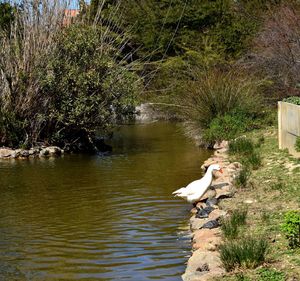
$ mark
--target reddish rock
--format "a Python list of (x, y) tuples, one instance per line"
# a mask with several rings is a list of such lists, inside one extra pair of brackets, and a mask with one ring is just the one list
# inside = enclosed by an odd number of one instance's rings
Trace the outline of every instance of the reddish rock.
[(221, 217), (226, 215), (226, 212), (222, 210), (218, 209), (214, 209), (209, 215), (209, 220), (217, 220)]
[(205, 251), (198, 249), (200, 250), (196, 250), (188, 261), (187, 267), (185, 272), (182, 276), (183, 281), (200, 281), (209, 280), (209, 278), (216, 277), (224, 274), (225, 270), (222, 268), (219, 253), (215, 251), (213, 252), (209, 251)]
[(195, 250), (200, 249), (202, 250), (213, 251), (217, 250), (218, 245), (220, 245), (221, 241), (221, 232), (219, 228), (214, 228), (216, 229), (206, 229), (196, 230), (193, 237), (193, 249)]

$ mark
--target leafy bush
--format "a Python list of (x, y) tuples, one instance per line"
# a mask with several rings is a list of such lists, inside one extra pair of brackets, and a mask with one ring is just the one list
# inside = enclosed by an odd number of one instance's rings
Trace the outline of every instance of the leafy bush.
[(291, 103), (296, 105), (300, 105), (300, 97), (298, 96), (293, 96), (283, 99), (284, 102)]
[(208, 143), (213, 143), (216, 141), (229, 140), (233, 139), (243, 132), (247, 131), (252, 120), (244, 114), (240, 113), (234, 113), (223, 115), (225, 116), (219, 116), (213, 119), (210, 124), (208, 128), (203, 131), (203, 140)]
[(245, 225), (246, 223), (247, 210), (246, 209), (244, 210), (234, 210), (230, 217), (222, 220), (221, 229), (223, 234), (225, 238), (229, 239), (233, 239), (237, 237), (239, 233), (239, 227)]
[(286, 235), (286, 236), (289, 241), (289, 246), (292, 248), (300, 247), (300, 212), (298, 211), (290, 211), (286, 213), (284, 217), (284, 224), (282, 225), (282, 229)]
[(0, 107), (0, 145), (19, 146), (29, 146), (34, 145), (38, 142), (44, 142), (49, 144), (82, 146), (90, 150), (95, 148), (94, 141), (96, 131), (104, 134), (120, 119), (129, 116), (133, 111), (136, 95), (138, 91), (140, 78), (131, 70), (120, 51), (123, 47), (124, 40), (123, 35), (111, 30), (109, 26), (76, 24), (62, 29), (64, 14), (64, 1), (36, 0), (32, 1), (26, 0), (22, 2), (22, 8), (15, 13), (16, 19), (13, 23), (12, 35), (0, 35), (0, 74)]
[[(51, 59), (49, 68), (45, 74), (43, 88), (46, 94), (51, 92), (52, 98), (52, 105), (49, 111), (49, 115), (50, 119), (45, 118), (47, 126), (47, 137), (53, 142), (72, 142), (80, 137), (93, 137), (96, 130), (105, 133), (115, 121), (123, 117), (132, 113), (138, 86), (138, 77), (119, 64), (116, 60), (118, 49), (102, 40), (106, 30), (98, 27), (77, 25), (72, 25), (61, 33), (58, 39), (58, 45)], [(100, 47), (101, 51), (95, 52)]]
[(226, 270), (227, 271), (231, 271), (237, 267), (250, 268), (255, 268), (261, 264), (265, 261), (269, 246), (267, 240), (261, 238), (245, 237), (241, 239), (236, 241), (228, 241), (224, 243), (224, 244), (220, 246), (220, 254), (221, 260)]
[(285, 279), (285, 274), (276, 270), (272, 269), (263, 268), (259, 270), (259, 277), (258, 281), (284, 281)]

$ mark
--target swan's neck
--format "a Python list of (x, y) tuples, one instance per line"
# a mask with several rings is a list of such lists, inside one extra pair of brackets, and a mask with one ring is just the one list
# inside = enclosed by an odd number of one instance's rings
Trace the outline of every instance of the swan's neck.
[(212, 178), (213, 174), (212, 176), (212, 170), (210, 169), (208, 169), (205, 174), (204, 177), (205, 178), (209, 179)]

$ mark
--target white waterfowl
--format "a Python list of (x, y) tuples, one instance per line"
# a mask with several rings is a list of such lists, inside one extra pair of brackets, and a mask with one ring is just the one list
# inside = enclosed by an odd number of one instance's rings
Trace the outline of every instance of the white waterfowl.
[(222, 173), (223, 173), (222, 169), (221, 168), (218, 164), (213, 164), (208, 167), (208, 168), (204, 176), (200, 179), (192, 182), (185, 187), (181, 188), (177, 190), (172, 193), (176, 197), (180, 197), (184, 199), (190, 203), (193, 203), (198, 202), (208, 189), (210, 186), (212, 182), (213, 178), (213, 170), (216, 170)]

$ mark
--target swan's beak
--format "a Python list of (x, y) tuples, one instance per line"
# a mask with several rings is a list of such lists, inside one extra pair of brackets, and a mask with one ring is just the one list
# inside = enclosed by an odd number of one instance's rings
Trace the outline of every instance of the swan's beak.
[(219, 171), (221, 173), (223, 173), (222, 167)]

